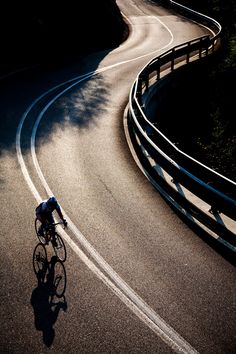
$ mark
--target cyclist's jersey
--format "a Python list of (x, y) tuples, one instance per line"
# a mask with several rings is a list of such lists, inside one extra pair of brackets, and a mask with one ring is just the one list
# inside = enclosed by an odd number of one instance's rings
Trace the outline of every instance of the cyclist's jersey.
[(52, 213), (55, 210), (60, 210), (60, 207), (58, 203), (57, 203), (55, 207), (52, 208), (48, 206), (47, 201), (48, 200), (45, 200), (43, 201), (38, 205), (36, 209), (35, 208), (36, 214), (43, 216), (44, 214), (45, 216)]

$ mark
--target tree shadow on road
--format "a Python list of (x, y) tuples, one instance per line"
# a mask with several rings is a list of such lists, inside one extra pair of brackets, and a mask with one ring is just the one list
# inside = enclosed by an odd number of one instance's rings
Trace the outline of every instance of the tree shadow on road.
[(101, 75), (97, 74), (95, 77), (91, 77), (81, 82), (79, 80), (78, 85), (73, 86), (72, 90), (68, 89), (70, 84), (66, 85), (65, 90), (61, 97), (55, 100), (42, 117), (37, 134), (37, 144), (39, 145), (50, 142), (57, 130), (58, 129), (63, 130), (67, 128), (76, 128), (79, 130), (87, 130), (97, 126), (100, 122), (101, 118), (106, 111), (107, 107), (109, 92), (110, 88), (108, 83), (105, 82)]
[[(109, 53), (113, 49), (108, 49), (100, 52), (89, 54), (82, 56), (73, 62), (42, 66), (26, 70), (3, 80), (0, 80), (0, 90), (2, 99), (0, 105), (1, 116), (0, 119), (0, 156), (6, 153), (15, 153), (16, 133), (16, 128), (23, 117), (26, 114), (21, 132), (21, 146), (22, 152), (27, 153), (30, 149), (30, 142), (29, 133), (31, 133), (35, 122), (42, 110), (46, 110), (43, 114), (37, 134), (37, 143), (42, 144), (51, 139), (55, 127), (59, 127), (64, 128), (64, 124), (68, 124), (68, 117), (73, 126), (82, 127), (88, 129), (98, 121), (98, 114), (102, 112), (106, 106), (106, 102), (110, 89), (102, 76), (97, 73), (96, 75), (83, 79), (83, 75), (87, 73), (95, 73), (100, 63)], [(73, 83), (77, 83), (72, 88), (67, 90)], [(26, 113), (31, 105), (31, 109)]]

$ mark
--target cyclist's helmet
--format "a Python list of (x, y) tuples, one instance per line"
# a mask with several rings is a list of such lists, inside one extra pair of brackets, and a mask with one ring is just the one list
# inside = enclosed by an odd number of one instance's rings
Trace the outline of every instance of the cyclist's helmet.
[(47, 202), (47, 206), (48, 205), (50, 209), (54, 210), (56, 208), (58, 204), (57, 199), (53, 196), (54, 197), (50, 197)]

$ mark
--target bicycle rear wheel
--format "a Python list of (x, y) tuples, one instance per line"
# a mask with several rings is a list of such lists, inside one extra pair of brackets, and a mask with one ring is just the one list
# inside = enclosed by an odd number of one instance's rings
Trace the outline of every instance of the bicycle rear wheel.
[(54, 291), (55, 295), (59, 298), (63, 296), (65, 292), (66, 286), (66, 273), (64, 265), (62, 261), (58, 260), (57, 261), (54, 266), (54, 281), (53, 283), (54, 287)]
[(55, 253), (59, 260), (61, 260), (63, 263), (66, 260), (67, 254), (65, 245), (63, 240), (61, 236), (57, 233), (55, 233), (54, 240), (52, 243), (54, 250)]
[[(36, 234), (39, 240), (39, 242), (43, 244), (44, 245), (45, 245), (47, 241), (46, 240), (46, 233), (44, 229), (42, 228), (41, 227), (41, 223), (39, 219), (37, 217), (35, 220), (35, 228)], [(41, 233), (40, 231), (41, 228)]]
[(43, 281), (47, 270), (48, 263), (47, 258), (47, 254), (45, 246), (43, 244), (39, 243), (35, 248), (34, 250), (33, 257), (33, 266), (36, 276), (41, 278), (41, 281)]

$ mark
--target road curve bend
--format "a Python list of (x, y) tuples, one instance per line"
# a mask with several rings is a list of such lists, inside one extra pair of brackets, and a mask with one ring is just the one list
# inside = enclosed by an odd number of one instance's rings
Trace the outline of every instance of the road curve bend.
[[(42, 68), (31, 68), (1, 81), (1, 153), (0, 157), (1, 217), (1, 312), (2, 318), (0, 347), (2, 353), (45, 353), (49, 350), (54, 353), (233, 353), (236, 347), (235, 329), (235, 267), (231, 262), (192, 230), (176, 215), (147, 180), (134, 161), (127, 142), (123, 125), (124, 110), (128, 102), (129, 91), (137, 74), (149, 60), (173, 46), (206, 33), (208, 29), (157, 6), (148, 1), (135, 0), (116, 0), (130, 28), (130, 35), (124, 43), (114, 50), (95, 53), (81, 58), (79, 62), (68, 67), (46, 69)], [(48, 276), (42, 284), (34, 273), (33, 256), (37, 243), (34, 227), (34, 210), (38, 202), (52, 194), (56, 195), (68, 220), (68, 230), (59, 230), (67, 248), (67, 259), (64, 265), (66, 274), (66, 290), (63, 298), (51, 295)], [(48, 275), (52, 264), (53, 250), (47, 245)]]

